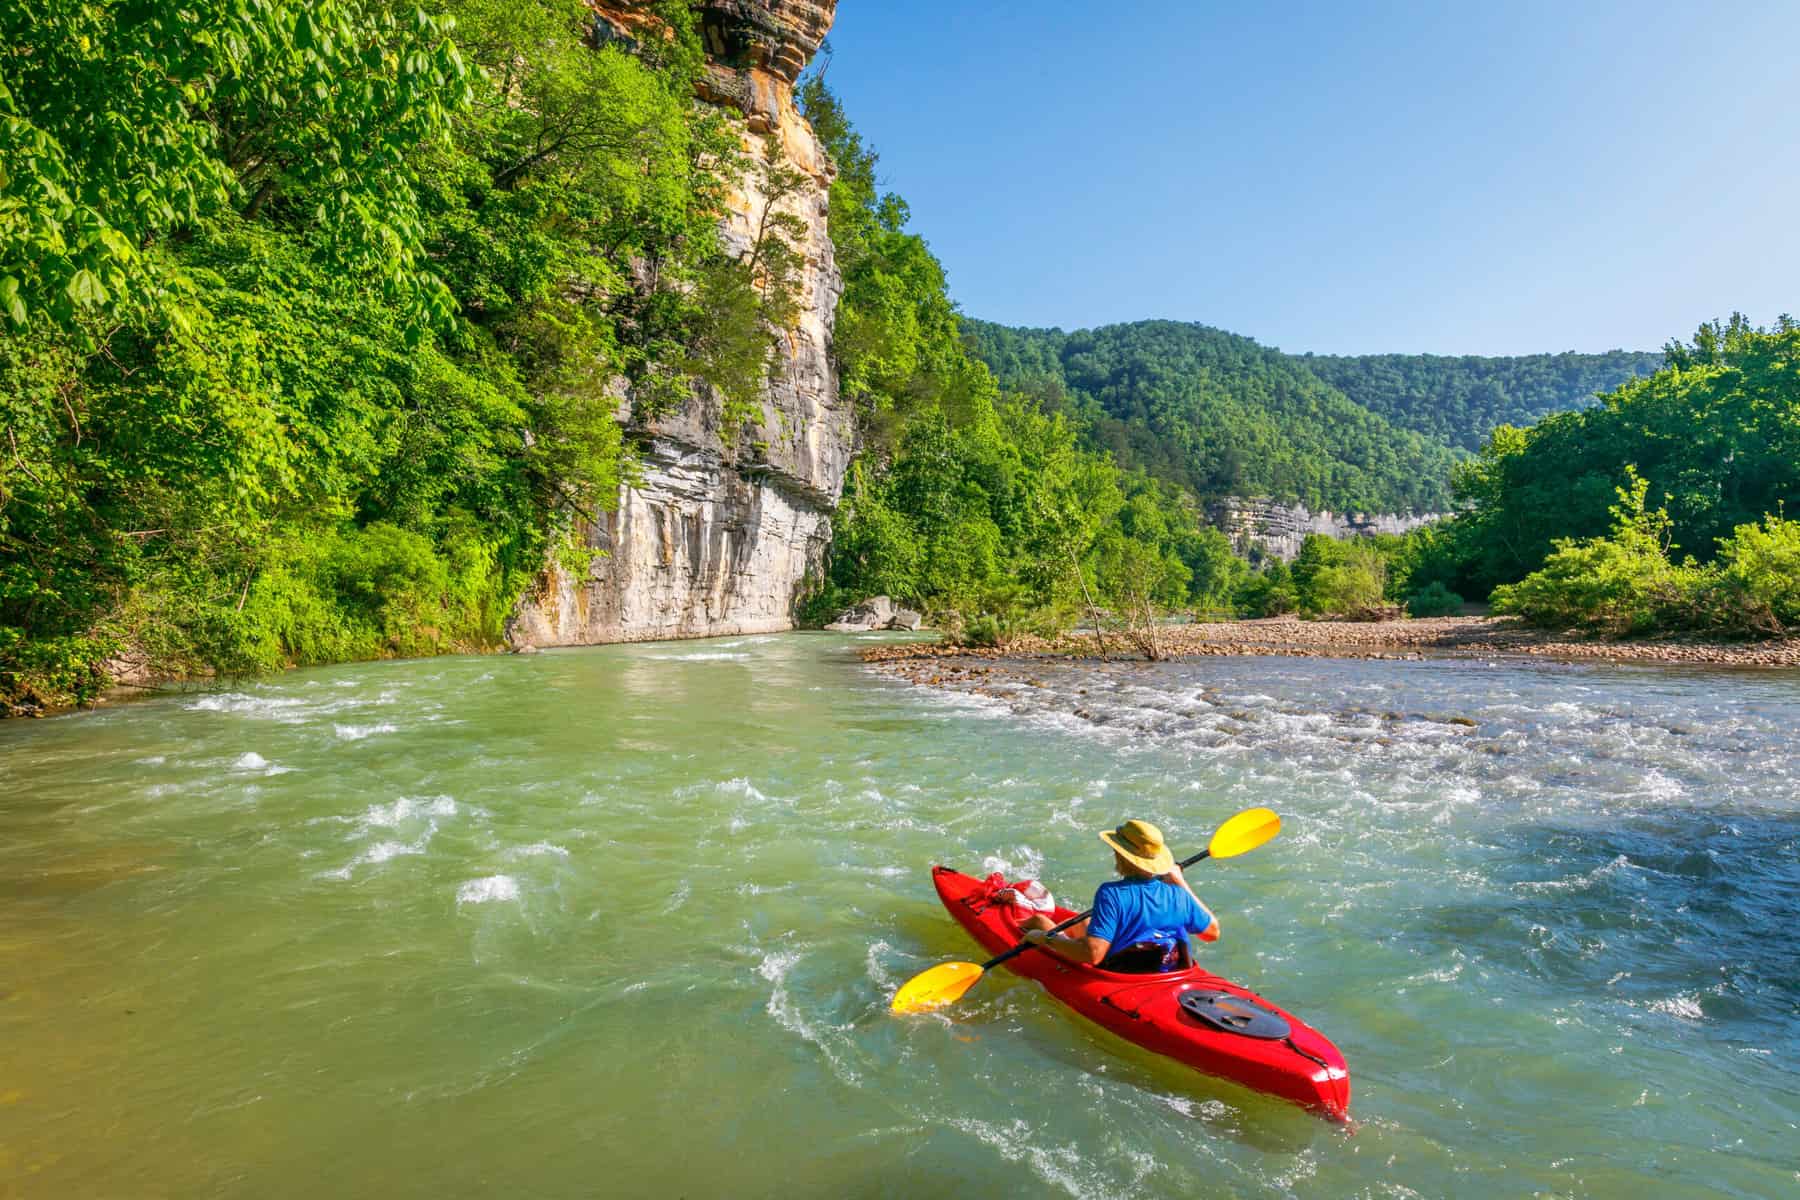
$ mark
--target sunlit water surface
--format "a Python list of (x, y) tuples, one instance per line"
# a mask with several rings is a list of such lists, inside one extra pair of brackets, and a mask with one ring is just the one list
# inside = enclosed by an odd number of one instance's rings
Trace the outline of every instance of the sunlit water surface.
[[(914, 1196), (1001, 1195), (1782, 1197), (1800, 1194), (1800, 682), (1793, 673), (1728, 674), (1527, 664), (1239, 659), (1036, 674), (1007, 699), (911, 688), (868, 673), (846, 637), (794, 636), (338, 667), (0, 730), (0, 1196)], [(1355, 1132), (1162, 1062), (1079, 1022), (1033, 986), (999, 973), (944, 1018), (892, 1018), (886, 999), (911, 972), (974, 950), (937, 904), (926, 876), (932, 862), (1042, 875), (1064, 900), (1082, 901), (1109, 862), (1093, 831), (1141, 815), (1195, 849), (1223, 816), (1262, 803), (1285, 814), (1284, 835), (1257, 852), (1195, 871), (1226, 932), (1206, 962), (1306, 1017), (1341, 1045), (1355, 1076)]]

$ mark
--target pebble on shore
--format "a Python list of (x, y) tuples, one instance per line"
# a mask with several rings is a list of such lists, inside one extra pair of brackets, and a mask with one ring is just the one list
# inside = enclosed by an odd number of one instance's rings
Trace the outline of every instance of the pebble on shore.
[[(1308, 621), (1288, 617), (1165, 627), (1161, 634), (1165, 658), (1266, 655), (1421, 661), (1429, 651), (1434, 657), (1481, 657), (1526, 655), (1556, 660), (1740, 667), (1800, 667), (1800, 637), (1750, 643), (1679, 639), (1604, 640), (1571, 633), (1536, 630), (1508, 620), (1489, 617), (1441, 617), (1389, 622)], [(1025, 635), (1003, 649), (957, 646), (945, 641), (872, 646), (861, 651), (865, 662), (891, 664), (930, 660), (941, 671), (949, 660), (1099, 659), (1100, 641), (1089, 632), (1048, 639)], [(1108, 639), (1112, 659), (1143, 662), (1141, 657), (1117, 639)]]

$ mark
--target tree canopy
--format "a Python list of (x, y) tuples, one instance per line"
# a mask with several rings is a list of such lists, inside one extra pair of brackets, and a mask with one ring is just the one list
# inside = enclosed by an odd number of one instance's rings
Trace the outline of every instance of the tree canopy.
[(768, 368), (781, 289), (752, 286), (770, 267), (730, 253), (718, 232), (723, 200), (749, 167), (727, 119), (692, 100), (704, 53), (685, 3), (657, 3), (664, 33), (639, 45), (599, 44), (582, 0), (457, 0), (427, 9), (376, 0), (158, 0), (108, 6), (49, 0), (0, 9), (0, 697), (21, 707), (87, 698), (122, 666), (227, 671), (496, 643), (514, 603), (551, 555), (580, 560), (573, 522), (613, 503), (633, 456), (616, 408), (653, 416), (704, 378), (740, 409), (757, 401)]
[(1651, 374), (1662, 365), (1661, 353), (1614, 351), (1598, 354), (1561, 353), (1503, 357), (1416, 355), (1298, 356), (1300, 363), (1355, 402), (1395, 424), (1461, 450), (1475, 452), (1499, 425), (1528, 425), (1554, 413), (1590, 406), (1601, 392), (1609, 392), (1633, 378)]
[(1147, 321), (1068, 333), (1052, 329), (1013, 329), (973, 320), (963, 322), (971, 351), (995, 371), (1003, 386), (1029, 391), (1052, 411), (1064, 412), (1082, 429), (1087, 443), (1111, 452), (1123, 466), (1146, 471), (1204, 499), (1248, 494), (1333, 511), (1428, 512), (1447, 508), (1453, 453), (1431, 438), (1396, 426), (1352, 401), (1287, 355), (1218, 329), (1169, 321)]
[(1705, 563), (1717, 555), (1720, 543), (1741, 526), (1800, 509), (1800, 326), (1784, 316), (1772, 330), (1758, 330), (1736, 315), (1728, 322), (1703, 325), (1691, 344), (1671, 343), (1662, 370), (1619, 387), (1591, 408), (1553, 415), (1524, 430), (1503, 425), (1456, 476), (1460, 513), (1453, 526), (1462, 579), (1475, 593), (1518, 580), (1543, 562), (1556, 540), (1604, 537), (1615, 524), (1617, 492), (1632, 471), (1646, 483), (1651, 509), (1666, 509), (1671, 549)]

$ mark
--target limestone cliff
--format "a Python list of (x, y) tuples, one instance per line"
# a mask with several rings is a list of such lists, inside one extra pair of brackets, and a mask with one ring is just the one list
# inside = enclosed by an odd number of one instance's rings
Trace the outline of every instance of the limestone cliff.
[(1306, 535), (1319, 532), (1339, 539), (1377, 534), (1403, 534), (1443, 515), (1434, 513), (1414, 515), (1313, 512), (1301, 505), (1281, 505), (1264, 500), (1229, 497), (1212, 505), (1209, 516), (1214, 525), (1228, 535), (1239, 554), (1249, 554), (1255, 546), (1268, 556), (1291, 562), (1297, 556)]
[[(584, 578), (552, 570), (543, 586), (523, 601), (509, 629), (516, 645), (567, 645), (773, 631), (792, 628), (792, 606), (805, 575), (819, 565), (831, 535), (830, 521), (855, 445), (852, 407), (841, 399), (831, 358), (832, 322), (841, 284), (827, 230), (829, 162), (793, 100), (793, 83), (831, 26), (837, 0), (707, 0), (697, 4), (710, 68), (699, 98), (736, 111), (748, 153), (762, 161), (767, 141), (810, 182), (777, 205), (803, 221), (799, 321), (782, 336), (780, 370), (765, 392), (759, 428), (728, 441), (721, 436), (721, 403), (702, 386), (677, 413), (633, 431), (642, 448), (642, 479), (621, 489), (617, 509), (584, 532), (590, 545), (602, 551)], [(752, 171), (731, 197), (723, 233), (735, 249), (747, 251), (766, 203)], [(598, 37), (634, 37), (645, 20), (643, 0), (595, 0)]]

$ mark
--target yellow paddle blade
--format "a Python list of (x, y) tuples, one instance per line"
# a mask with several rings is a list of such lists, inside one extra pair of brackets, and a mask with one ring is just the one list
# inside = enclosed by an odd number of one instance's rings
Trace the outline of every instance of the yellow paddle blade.
[(891, 1010), (897, 1013), (914, 1013), (928, 1011), (953, 1002), (959, 998), (982, 977), (984, 970), (980, 965), (964, 962), (951, 962), (933, 967), (911, 979), (899, 989), (892, 1001)]
[(1216, 831), (1208, 845), (1209, 857), (1220, 858), (1235, 856), (1256, 848), (1278, 835), (1281, 824), (1280, 817), (1272, 809), (1256, 808), (1238, 814), (1221, 825)]

